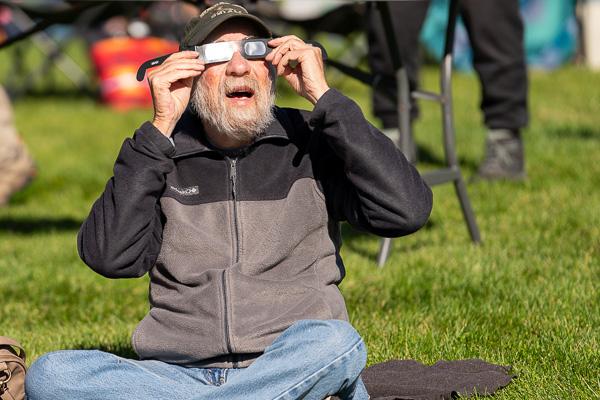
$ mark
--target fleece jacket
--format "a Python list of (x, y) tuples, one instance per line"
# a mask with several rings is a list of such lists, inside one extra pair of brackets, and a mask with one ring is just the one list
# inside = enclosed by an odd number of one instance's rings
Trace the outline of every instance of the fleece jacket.
[(201, 122), (193, 113), (185, 111), (172, 136), (174, 145), (149, 122), (144, 123), (122, 146), (111, 178), (78, 233), (78, 248), (81, 259), (95, 271), (111, 279), (150, 276), (149, 311), (132, 334), (133, 347), (141, 359), (154, 359), (194, 367), (243, 367), (248, 365), (289, 326), (301, 319), (349, 319), (338, 285), (346, 275), (340, 253), (340, 221), (346, 221), (356, 228), (382, 236), (395, 237), (412, 233), (425, 224), (432, 208), (432, 193), (419, 174), (389, 139), (366, 121), (358, 105), (332, 88), (320, 98), (312, 112), (275, 107), (275, 120), (251, 146), (234, 154), (215, 149), (206, 141)]

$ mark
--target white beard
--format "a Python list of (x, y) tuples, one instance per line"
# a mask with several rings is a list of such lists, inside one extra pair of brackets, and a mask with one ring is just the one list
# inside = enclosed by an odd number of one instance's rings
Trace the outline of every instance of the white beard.
[[(270, 87), (260, 87), (257, 81), (248, 77), (233, 78), (227, 77), (216, 87), (207, 87), (201, 77), (195, 80), (190, 101), (191, 107), (204, 122), (221, 134), (237, 141), (245, 143), (250, 143), (263, 134), (268, 126), (274, 119), (273, 111), (275, 96)], [(226, 102), (227, 89), (237, 85), (248, 86), (254, 90), (253, 96), (256, 106), (250, 107), (227, 107)]]

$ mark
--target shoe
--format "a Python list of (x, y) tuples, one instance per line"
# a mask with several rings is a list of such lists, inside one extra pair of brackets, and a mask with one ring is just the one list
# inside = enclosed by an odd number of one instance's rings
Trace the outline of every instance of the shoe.
[(488, 180), (523, 180), (526, 178), (523, 145), (519, 131), (505, 129), (489, 130), (486, 142), (485, 157), (478, 169), (476, 178)]
[(26, 149), (24, 144), (20, 142), (15, 146), (11, 146), (11, 148), (2, 150), (0, 156), (0, 208), (9, 202), (11, 196), (26, 186), (36, 176), (36, 168), (34, 163)]

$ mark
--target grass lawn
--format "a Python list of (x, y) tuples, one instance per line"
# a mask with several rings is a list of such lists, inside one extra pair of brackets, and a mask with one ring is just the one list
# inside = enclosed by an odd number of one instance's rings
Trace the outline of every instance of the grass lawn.
[[(512, 365), (519, 378), (497, 395), (497, 399), (600, 399), (600, 301), (598, 292), (600, 280), (600, 74), (573, 67), (552, 72), (531, 72), (531, 126), (525, 131), (528, 177), (527, 182), (471, 183), (468, 188), (484, 242), (479, 246), (471, 244), (453, 188), (449, 184), (434, 187), (434, 209), (428, 226), (411, 236), (394, 240), (390, 259), (383, 270), (376, 267), (379, 239), (345, 227), (343, 255), (349, 273), (341, 286), (354, 324), (364, 337), (369, 349), (369, 364), (391, 359), (413, 358), (428, 364), (440, 359), (480, 358), (495, 363)], [(11, 205), (0, 210), (0, 334), (15, 337), (24, 344), (32, 361), (47, 351), (70, 348), (99, 348), (131, 356), (130, 333), (147, 311), (147, 280), (108, 280), (92, 272), (79, 259), (76, 249), (76, 232), (110, 175), (120, 144), (143, 121), (152, 116), (147, 109), (120, 114), (83, 97), (30, 97), (15, 103), (16, 123), (39, 165), (39, 176), (28, 188), (14, 197)], [(485, 132), (478, 109), (479, 89), (475, 75), (457, 74), (454, 82), (457, 140), (462, 169), (467, 179), (473, 175), (482, 152)], [(433, 162), (420, 168), (431, 168), (442, 155), (439, 112), (433, 105), (423, 104), (422, 117), (415, 127), (418, 144)], [(333, 76), (331, 81), (369, 110), (369, 92), (365, 86)], [(424, 70), (424, 86), (435, 89), (438, 74), (432, 69)], [(280, 96), (279, 104), (308, 106), (285, 94)]]

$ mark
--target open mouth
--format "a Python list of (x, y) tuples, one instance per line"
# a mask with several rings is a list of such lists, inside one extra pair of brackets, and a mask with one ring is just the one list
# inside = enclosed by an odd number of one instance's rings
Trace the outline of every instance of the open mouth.
[(254, 90), (251, 88), (247, 86), (239, 86), (232, 88), (226, 92), (226, 96), (229, 98), (238, 98), (236, 99), (252, 98), (254, 94)]

